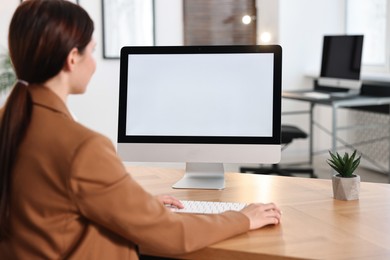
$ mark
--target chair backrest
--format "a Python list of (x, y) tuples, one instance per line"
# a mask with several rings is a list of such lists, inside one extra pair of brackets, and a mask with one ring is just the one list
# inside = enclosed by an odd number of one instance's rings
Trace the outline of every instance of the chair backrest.
[(287, 144), (291, 143), (294, 139), (302, 139), (307, 138), (308, 135), (302, 130), (299, 128), (295, 126), (289, 125), (282, 125), (281, 128), (281, 143), (283, 144)]

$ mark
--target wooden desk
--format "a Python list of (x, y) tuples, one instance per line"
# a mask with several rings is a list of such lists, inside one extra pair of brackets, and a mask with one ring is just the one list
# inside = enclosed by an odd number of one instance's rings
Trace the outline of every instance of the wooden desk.
[(184, 170), (138, 167), (128, 167), (133, 177), (147, 190), (153, 194), (171, 194), (180, 199), (250, 202), (274, 202), (283, 210), (282, 223), (277, 226), (270, 226), (231, 238), (180, 258), (191, 259), (335, 259), (390, 259), (390, 184), (361, 183), (361, 192), (360, 199), (356, 201), (337, 201), (332, 198), (331, 180), (309, 179), (303, 178), (230, 173), (226, 174), (226, 187), (223, 191), (211, 190), (174, 190), (170, 186), (182, 176)]

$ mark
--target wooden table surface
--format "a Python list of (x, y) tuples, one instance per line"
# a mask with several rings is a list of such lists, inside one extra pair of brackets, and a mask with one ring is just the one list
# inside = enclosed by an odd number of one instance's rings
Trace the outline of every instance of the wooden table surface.
[(153, 168), (129, 165), (128, 169), (132, 176), (147, 190), (153, 194), (169, 194), (181, 199), (220, 201), (255, 202), (274, 202), (280, 207), (283, 213), (281, 224), (276, 226), (270, 226), (231, 238), (185, 256), (188, 259), (296, 259), (390, 259), (390, 184), (367, 183), (361, 182), (361, 188), (360, 199), (355, 201), (339, 201), (333, 199), (331, 180), (316, 179), (232, 173), (226, 173), (226, 188), (222, 190), (204, 190), (172, 189), (171, 185), (181, 178), (184, 170), (176, 169)]

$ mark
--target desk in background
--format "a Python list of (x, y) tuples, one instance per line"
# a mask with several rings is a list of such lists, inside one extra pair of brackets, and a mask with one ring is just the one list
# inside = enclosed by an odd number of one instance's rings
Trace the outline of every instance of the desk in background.
[(311, 179), (307, 178), (231, 173), (226, 173), (226, 188), (222, 190), (202, 190), (172, 189), (171, 185), (183, 176), (184, 170), (140, 167), (128, 167), (129, 172), (145, 189), (153, 194), (169, 194), (181, 199), (219, 201), (256, 202), (274, 202), (283, 210), (282, 223), (276, 226), (270, 226), (225, 240), (193, 253), (177, 258), (196, 259), (293, 259), (390, 259), (390, 184), (361, 183), (360, 201), (340, 201), (332, 199), (332, 185), (330, 180)]
[[(390, 96), (378, 97), (380, 96), (371, 96), (359, 95), (351, 97), (347, 97), (343, 98), (339, 97), (331, 98), (327, 99), (315, 98), (303, 95), (306, 91), (285, 91), (282, 93), (282, 97), (288, 99), (299, 101), (308, 102), (310, 103), (310, 107), (309, 111), (287, 112), (284, 114), (291, 114), (307, 112), (309, 115), (310, 124), (309, 135), (309, 146), (310, 162), (311, 164), (314, 153), (313, 141), (314, 135), (313, 127), (316, 126), (327, 133), (331, 135), (332, 139), (331, 149), (336, 152), (337, 148), (337, 142), (341, 143), (346, 147), (359, 150), (352, 144), (350, 144), (337, 136), (337, 131), (348, 128), (338, 126), (337, 121), (337, 110), (341, 108), (359, 108), (361, 109), (367, 107), (371, 112), (373, 107), (380, 107), (387, 106), (388, 109), (390, 105)], [(330, 132), (321, 124), (313, 119), (313, 111), (316, 105), (322, 105), (331, 106), (332, 112), (332, 124)], [(376, 163), (375, 159), (367, 155), (363, 155), (363, 157), (375, 165), (376, 165), (388, 175), (390, 184), (390, 159), (389, 161), (389, 165), (387, 169), (385, 169)], [(388, 140), (390, 148), (390, 117), (388, 117), (388, 121), (378, 127), (386, 126), (389, 130)]]

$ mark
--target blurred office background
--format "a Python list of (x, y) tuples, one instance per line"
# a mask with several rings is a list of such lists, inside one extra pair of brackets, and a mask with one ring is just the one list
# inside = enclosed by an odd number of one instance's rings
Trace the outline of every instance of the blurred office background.
[[(215, 44), (280, 44), (283, 49), (283, 90), (308, 89), (312, 87), (314, 77), (318, 76), (320, 67), (323, 35), (340, 34), (365, 34), (362, 79), (390, 82), (389, 57), (389, 16), (390, 0), (215, 0), (154, 0), (152, 31), (154, 45)], [(112, 12), (122, 4), (127, 5), (131, 1), (121, 0), (78, 0), (79, 4), (87, 10), (95, 22), (95, 38), (98, 44), (95, 52), (98, 68), (90, 83), (86, 95), (74, 96), (69, 100), (69, 107), (81, 123), (106, 135), (115, 143), (117, 133), (117, 116), (119, 77), (119, 59), (109, 53), (107, 41), (119, 32), (113, 27), (103, 26), (103, 22), (117, 17)], [(7, 42), (8, 26), (12, 15), (20, 0), (0, 0), (0, 53), (7, 53)], [(308, 157), (308, 140), (296, 142), (282, 153), (282, 162), (306, 161)], [(388, 116), (382, 114), (352, 111), (340, 111), (339, 121), (359, 120), (371, 124), (388, 120)], [(388, 167), (389, 154), (387, 141), (362, 148), (367, 153), (373, 153), (384, 167)], [(306, 131), (310, 125), (306, 115), (299, 116), (283, 116), (282, 123), (297, 124)], [(316, 131), (315, 150), (326, 151), (330, 146), (330, 137), (320, 131)], [(328, 168), (325, 162), (326, 154), (319, 152), (315, 159), (320, 177), (329, 177)], [(389, 129), (383, 129), (376, 132), (365, 132), (346, 134), (345, 138), (364, 139), (366, 135), (389, 136)], [(329, 107), (322, 107), (315, 110), (315, 119), (329, 125), (331, 120)], [(283, 100), (283, 111), (307, 109), (308, 104)], [(237, 170), (238, 165), (228, 165), (226, 169)], [(368, 169), (376, 170), (370, 163), (365, 163)], [(385, 176), (379, 174), (379, 179)]]

